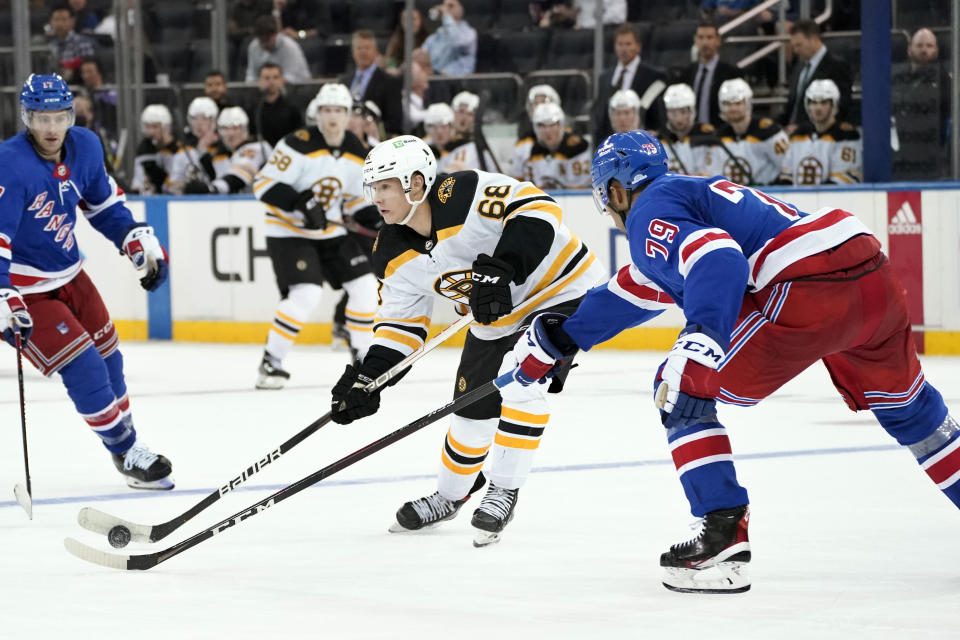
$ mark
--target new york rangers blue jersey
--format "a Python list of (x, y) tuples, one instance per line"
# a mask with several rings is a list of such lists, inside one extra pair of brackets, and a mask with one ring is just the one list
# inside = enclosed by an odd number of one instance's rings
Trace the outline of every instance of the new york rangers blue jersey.
[(74, 235), (78, 206), (93, 226), (120, 249), (126, 233), (135, 222), (126, 206), (123, 193), (106, 172), (101, 145), (95, 133), (80, 127), (68, 129), (64, 144), (63, 162), (57, 163), (42, 159), (33, 148), (24, 131), (0, 144), (0, 275), (0, 288), (14, 286), (24, 294), (52, 290), (70, 281), (81, 270), (81, 259)]
[(631, 261), (606, 284), (591, 291), (576, 313), (563, 326), (580, 347), (588, 348), (628, 327), (643, 323), (674, 302), (683, 309), (688, 324), (696, 324), (726, 348), (745, 293), (761, 289), (772, 282), (821, 273), (825, 263), (812, 257), (869, 231), (853, 214), (837, 209), (824, 209), (810, 214), (755, 189), (738, 185), (721, 176), (706, 178), (667, 173), (653, 181), (635, 202), (626, 222)]

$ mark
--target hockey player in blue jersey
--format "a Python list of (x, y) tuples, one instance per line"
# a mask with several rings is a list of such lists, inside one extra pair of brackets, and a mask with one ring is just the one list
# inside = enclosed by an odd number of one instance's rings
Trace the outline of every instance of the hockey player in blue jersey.
[(654, 395), (678, 474), (693, 514), (703, 519), (700, 535), (661, 554), (665, 587), (690, 592), (733, 592), (749, 590), (748, 495), (736, 477), (729, 438), (717, 417), (715, 401), (746, 406), (754, 405), (818, 360), (824, 363), (838, 391), (852, 410), (870, 409), (886, 431), (912, 452), (924, 471), (954, 504), (960, 507), (960, 426), (949, 414), (940, 394), (925, 378), (916, 354), (903, 289), (871, 232), (849, 212), (827, 208), (811, 213), (720, 176), (705, 178), (668, 173), (666, 156), (658, 140), (642, 130), (609, 136), (593, 158), (592, 179), (596, 204), (628, 238), (631, 261), (606, 284), (590, 291), (574, 315), (540, 314), (514, 348), (516, 381), (524, 385), (548, 375), (560, 357), (595, 345), (654, 316), (673, 302), (683, 309), (687, 324), (655, 376)]
[(147, 489), (172, 489), (170, 460), (149, 450), (137, 437), (130, 410), (117, 334), (99, 293), (83, 269), (74, 233), (79, 208), (94, 228), (104, 235), (144, 273), (140, 284), (150, 291), (164, 283), (168, 271), (165, 253), (150, 226), (136, 223), (124, 203), (123, 193), (105, 171), (102, 148), (95, 134), (74, 124), (73, 94), (59, 75), (30, 75), (20, 93), (21, 115), (27, 130), (0, 144), (0, 294), (0, 329), (5, 340), (15, 346), (22, 345), (23, 355), (47, 377), (59, 372), (73, 405), (111, 453), (115, 465), (131, 487)]

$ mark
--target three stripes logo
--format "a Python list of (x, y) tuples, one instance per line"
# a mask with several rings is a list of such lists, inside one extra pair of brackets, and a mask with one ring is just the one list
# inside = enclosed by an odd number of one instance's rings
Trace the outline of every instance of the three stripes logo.
[(919, 235), (922, 231), (922, 226), (913, 210), (909, 200), (905, 200), (892, 216), (889, 221), (888, 226), (888, 235)]

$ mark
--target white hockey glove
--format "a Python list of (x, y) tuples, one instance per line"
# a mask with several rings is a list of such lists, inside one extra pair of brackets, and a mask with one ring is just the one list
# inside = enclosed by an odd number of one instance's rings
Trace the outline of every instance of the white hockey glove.
[(543, 381), (552, 374), (565, 356), (573, 355), (576, 351), (576, 346), (562, 328), (562, 324), (568, 316), (558, 313), (542, 313), (536, 316), (518, 340), (513, 350), (517, 365), (513, 375), (515, 381), (524, 386)]
[(16, 334), (19, 333), (22, 347), (28, 341), (33, 329), (33, 321), (19, 292), (10, 288), (2, 288), (0, 292), (0, 327), (3, 339), (12, 346), (17, 347)]
[(717, 370), (724, 357), (724, 351), (714, 339), (699, 331), (699, 326), (688, 326), (679, 336), (668, 357), (660, 367), (655, 378), (655, 404), (661, 411), (661, 418), (665, 428), (684, 427), (716, 412), (716, 397), (719, 392), (719, 375)]
[(155, 236), (153, 228), (145, 224), (137, 224), (127, 232), (122, 245), (123, 251), (130, 259), (138, 271), (146, 271), (145, 275), (140, 279), (141, 286), (148, 291), (155, 291), (168, 277), (168, 258), (166, 253)]

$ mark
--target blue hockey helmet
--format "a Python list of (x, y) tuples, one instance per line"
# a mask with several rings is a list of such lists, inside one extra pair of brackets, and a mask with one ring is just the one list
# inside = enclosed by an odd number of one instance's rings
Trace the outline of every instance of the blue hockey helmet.
[(73, 125), (74, 97), (72, 92), (62, 77), (57, 74), (31, 74), (25, 82), (20, 93), (21, 116), (25, 125), (31, 127), (30, 112), (41, 111), (70, 111), (69, 126)]
[(666, 173), (668, 169), (667, 156), (660, 141), (653, 135), (642, 129), (629, 132), (612, 134), (604, 140), (595, 153), (591, 171), (594, 201), (599, 211), (605, 214), (609, 198), (608, 186), (612, 179), (618, 180), (628, 192)]

